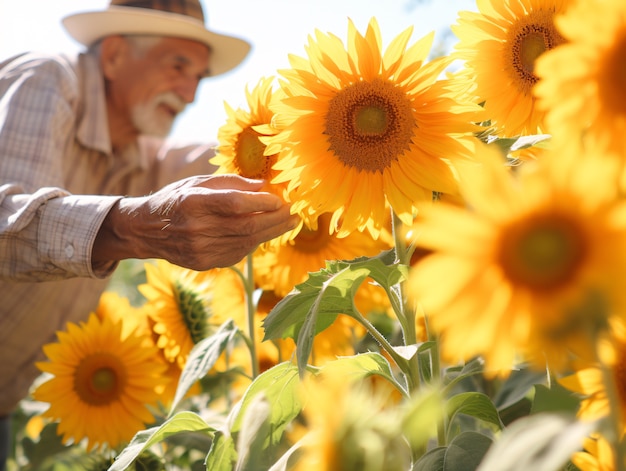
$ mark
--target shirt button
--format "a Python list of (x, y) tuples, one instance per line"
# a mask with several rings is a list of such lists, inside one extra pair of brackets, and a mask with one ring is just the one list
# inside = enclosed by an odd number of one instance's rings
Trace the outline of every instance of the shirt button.
[(73, 257), (74, 253), (74, 248), (72, 244), (68, 244), (65, 248), (65, 253), (68, 259), (70, 259)]

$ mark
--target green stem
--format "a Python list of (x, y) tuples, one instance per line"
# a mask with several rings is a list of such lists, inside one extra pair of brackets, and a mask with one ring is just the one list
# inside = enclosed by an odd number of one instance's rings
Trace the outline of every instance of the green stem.
[[(416, 314), (415, 309), (409, 308), (405, 292), (405, 281), (399, 283), (400, 310), (396, 312), (396, 314), (402, 327), (405, 346), (417, 345), (416, 318)], [(392, 225), (396, 262), (406, 266), (410, 266), (410, 257), (402, 229), (403, 224), (392, 208)], [(419, 362), (417, 354), (408, 362), (407, 381), (410, 391), (418, 389), (420, 384)]]
[(251, 358), (252, 379), (255, 379), (259, 373), (259, 366), (256, 348), (255, 322), (256, 308), (253, 297), (254, 291), (253, 260), (252, 254), (249, 254), (246, 258), (246, 273), (243, 279), (245, 289), (248, 329), (248, 333), (249, 341), (247, 342)]
[[(367, 329), (370, 334), (389, 355), (404, 374), (408, 376), (410, 368), (410, 362), (398, 353), (382, 334), (376, 329), (374, 325), (370, 323), (368, 319), (357, 311), (355, 311), (361, 324)], [(410, 390), (410, 383), (409, 388)]]

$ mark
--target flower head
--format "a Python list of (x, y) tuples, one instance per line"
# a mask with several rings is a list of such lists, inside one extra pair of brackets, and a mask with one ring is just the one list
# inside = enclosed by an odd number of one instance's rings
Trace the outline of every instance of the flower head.
[(217, 173), (224, 173), (237, 174), (247, 178), (256, 179), (262, 179), (266, 181), (265, 190), (281, 196), (284, 185), (278, 185), (270, 183), (277, 172), (272, 168), (278, 158), (278, 154), (265, 155), (266, 146), (259, 138), (263, 136), (273, 135), (277, 132), (271, 125), (273, 114), (270, 107), (272, 103), (277, 101), (280, 94), (280, 89), (274, 91), (273, 86), (274, 81), (273, 77), (260, 79), (256, 86), (250, 91), (247, 87), (245, 92), (248, 109), (239, 108), (235, 109), (226, 104), (227, 122), (218, 130), (218, 137), (219, 145), (216, 156), (209, 161), (219, 167)]
[(109, 317), (100, 318), (92, 313), (88, 320), (78, 325), (68, 322), (67, 331), (57, 333), (58, 342), (43, 346), (48, 361), (36, 363), (41, 371), (52, 374), (52, 378), (38, 386), (33, 395), (36, 400), (50, 403), (50, 407), (42, 415), (59, 421), (58, 431), (66, 442), (72, 439), (76, 442), (87, 439), (89, 448), (106, 444), (112, 447), (127, 441), (155, 419), (146, 407), (158, 401), (156, 389), (162, 382), (161, 375), (167, 367), (160, 361), (155, 346), (146, 346), (141, 336), (122, 335), (122, 322), (115, 322)]
[(407, 48), (412, 29), (408, 29), (397, 36), (383, 54), (379, 26), (373, 18), (362, 36), (349, 21), (347, 49), (338, 37), (317, 31), (307, 46), (308, 59), (290, 55), (291, 69), (280, 71), (284, 79), (281, 83), (285, 96), (275, 107), (275, 123), (280, 133), (262, 140), (268, 144), (267, 153), (281, 153), (281, 159), (274, 166), (280, 173), (273, 182), (287, 182), (293, 211), (312, 221), (322, 214), (332, 214), (330, 228), (342, 237), (356, 230), (368, 230), (377, 238), (384, 221), (387, 203), (407, 223), (411, 222), (415, 206), (432, 200), (432, 192), (457, 193), (455, 163), (470, 159), (473, 140), (469, 137), (480, 109), (476, 104), (459, 100), (448, 87), (447, 80), (437, 80), (449, 63), (445, 57), (425, 63), (433, 39), (430, 34)]
[(507, 374), (520, 353), (537, 366), (548, 360), (555, 369), (564, 367), (572, 349), (582, 356), (590, 353), (588, 329), (593, 322), (605, 323), (607, 316), (624, 312), (624, 297), (620, 286), (625, 254), (623, 231), (626, 226), (626, 211), (623, 201), (617, 198), (616, 167), (603, 160), (580, 156), (573, 158), (558, 154), (551, 155), (533, 166), (520, 168), (515, 174), (505, 171), (500, 154), (485, 151), (486, 163), (468, 173), (462, 184), (464, 195), (471, 210), (439, 203), (423, 213), (417, 236), (418, 244), (434, 252), (417, 263), (412, 271), (410, 283), (415, 300), (423, 305), (430, 324), (442, 334), (443, 350), (455, 360), (484, 355), (490, 373)]
[(464, 61), (465, 66), (457, 77), (464, 81), (476, 100), (484, 103), (487, 117), (498, 130), (509, 136), (540, 133), (544, 126), (544, 112), (538, 109), (531, 91), (538, 80), (535, 70), (535, 64), (538, 57), (565, 41), (554, 24), (554, 17), (569, 5), (569, 0), (507, 0), (499, 1), (477, 0), (478, 12), (462, 11), (459, 15), (458, 23), (452, 27), (459, 40), (456, 46), (456, 56)]
[(579, 1), (555, 20), (558, 29), (568, 42), (538, 59), (537, 71), (540, 81), (534, 91), (540, 106), (547, 111), (547, 120), (550, 132), (566, 140), (579, 140), (583, 135), (588, 147), (602, 153), (608, 152), (626, 158), (626, 152), (626, 81), (626, 3), (620, 0), (591, 0)]

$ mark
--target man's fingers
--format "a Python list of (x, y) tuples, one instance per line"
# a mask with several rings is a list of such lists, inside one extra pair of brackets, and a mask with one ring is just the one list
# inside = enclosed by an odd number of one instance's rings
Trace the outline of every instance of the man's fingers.
[(207, 213), (211, 213), (224, 216), (241, 215), (260, 212), (276, 211), (286, 205), (284, 201), (279, 197), (273, 194), (265, 192), (244, 191), (228, 189), (229, 190), (213, 190), (210, 195), (208, 194), (202, 199), (202, 203)]
[(226, 190), (230, 189), (244, 191), (257, 191), (263, 187), (264, 181), (262, 180), (251, 179), (245, 178), (235, 174), (226, 174), (222, 175), (212, 175), (198, 183), (198, 185), (206, 188), (218, 190)]

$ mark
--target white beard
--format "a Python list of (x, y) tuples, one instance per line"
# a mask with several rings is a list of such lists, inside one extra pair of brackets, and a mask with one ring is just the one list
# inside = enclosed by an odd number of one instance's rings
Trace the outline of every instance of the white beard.
[[(177, 95), (172, 92), (166, 92), (155, 97), (149, 102), (136, 105), (132, 110), (131, 118), (134, 125), (141, 134), (160, 137), (166, 137), (171, 130), (175, 117), (185, 109), (185, 104)], [(159, 106), (164, 103), (168, 108), (174, 109), (177, 115), (172, 115)]]

